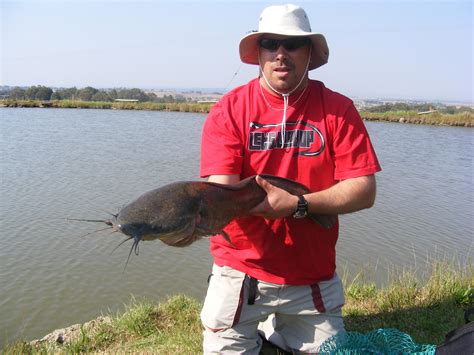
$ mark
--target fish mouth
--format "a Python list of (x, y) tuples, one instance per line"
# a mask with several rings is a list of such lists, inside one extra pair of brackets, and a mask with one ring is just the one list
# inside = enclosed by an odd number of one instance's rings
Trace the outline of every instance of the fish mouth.
[(141, 223), (118, 223), (116, 226), (122, 233), (128, 236), (133, 237), (137, 236), (137, 235), (141, 236), (141, 238), (145, 235), (149, 234), (150, 229), (147, 224)]
[(130, 224), (117, 224), (117, 228), (124, 234), (132, 238), (140, 237), (140, 240), (149, 241), (162, 238), (163, 232), (161, 229), (153, 227), (145, 223), (132, 223)]

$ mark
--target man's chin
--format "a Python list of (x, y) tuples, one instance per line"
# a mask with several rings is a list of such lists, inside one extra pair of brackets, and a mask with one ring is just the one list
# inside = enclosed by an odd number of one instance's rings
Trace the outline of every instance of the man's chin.
[(296, 84), (293, 85), (285, 82), (281, 83), (277, 83), (274, 85), (272, 84), (274, 89), (283, 94), (290, 93), (296, 86)]
[[(271, 77), (271, 80), (268, 81), (271, 86), (270, 90), (274, 90), (281, 94), (290, 93), (299, 84), (294, 80), (287, 80), (287, 78), (279, 78)], [(267, 86), (267, 85), (262, 79), (262, 82), (261, 82), (263, 86)]]

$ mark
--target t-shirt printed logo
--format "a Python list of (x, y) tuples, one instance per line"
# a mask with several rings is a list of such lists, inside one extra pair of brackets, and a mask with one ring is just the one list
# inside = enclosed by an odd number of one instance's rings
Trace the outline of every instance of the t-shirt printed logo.
[[(295, 151), (294, 155), (312, 156), (316, 156), (320, 154), (324, 151), (325, 145), (324, 137), (318, 128), (307, 122), (301, 120), (294, 122), (286, 122), (287, 127), (295, 126), (299, 125), (304, 127), (304, 129), (300, 129), (286, 130), (283, 138), (281, 129), (281, 123), (277, 124), (262, 124), (252, 121), (250, 124), (251, 131), (249, 133), (249, 151), (265, 151), (275, 149), (300, 148), (304, 148), (304, 150)], [(278, 130), (270, 130), (275, 127)]]

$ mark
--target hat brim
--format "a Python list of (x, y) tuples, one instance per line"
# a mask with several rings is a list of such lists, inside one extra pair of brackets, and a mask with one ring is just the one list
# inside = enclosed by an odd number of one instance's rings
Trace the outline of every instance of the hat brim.
[[(281, 34), (289, 37), (294, 36), (304, 36), (310, 38), (312, 42), (311, 60), (309, 65), (308, 70), (313, 70), (327, 63), (328, 62), (329, 52), (328, 46), (325, 38), (322, 34), (302, 32), (303, 33), (286, 34), (281, 33)], [(259, 65), (258, 55), (259, 47), (258, 40), (264, 35), (269, 34), (275, 35), (280, 33), (260, 32), (252, 32), (242, 38), (239, 45), (239, 50), (241, 61), (248, 64)]]

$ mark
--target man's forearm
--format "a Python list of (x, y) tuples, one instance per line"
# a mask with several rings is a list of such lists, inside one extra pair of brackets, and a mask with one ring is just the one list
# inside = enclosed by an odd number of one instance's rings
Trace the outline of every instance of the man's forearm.
[(240, 176), (236, 174), (232, 174), (230, 175), (212, 175), (208, 177), (207, 181), (210, 182), (218, 183), (223, 184), (234, 184), (240, 181)]
[[(353, 178), (341, 181), (332, 187), (325, 190), (307, 194), (304, 195), (308, 203), (308, 208), (309, 212), (317, 214), (326, 214), (335, 215), (348, 213), (371, 207), (374, 203), (376, 191), (376, 184), (374, 175)], [(296, 209), (298, 199), (295, 195), (291, 195), (286, 191), (272, 185), (264, 180), (259, 178), (257, 182), (267, 193), (267, 198), (250, 212), (253, 214), (260, 215), (270, 219), (286, 217), (292, 215)], [(237, 183), (240, 179), (239, 175), (213, 175), (208, 178), (208, 181), (226, 184), (230, 184)]]
[(344, 180), (325, 190), (304, 195), (308, 203), (308, 209), (310, 213), (325, 214), (331, 214), (333, 215), (349, 213), (364, 209), (369, 208), (374, 204), (376, 192), (376, 183), (374, 175), (370, 175)]

